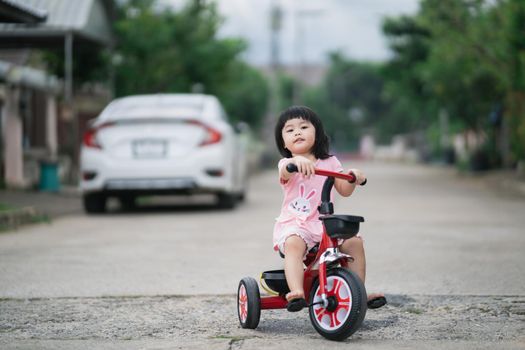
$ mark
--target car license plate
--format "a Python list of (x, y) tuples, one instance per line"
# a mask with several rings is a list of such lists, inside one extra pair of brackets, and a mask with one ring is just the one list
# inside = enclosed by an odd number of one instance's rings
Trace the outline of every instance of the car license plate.
[(195, 184), (193, 180), (189, 178), (176, 178), (172, 179), (116, 179), (107, 181), (106, 186), (107, 190), (131, 190), (166, 189), (190, 189), (195, 188)]
[(133, 155), (137, 158), (161, 158), (165, 157), (166, 153), (166, 140), (146, 139), (142, 140), (137, 140), (133, 142)]

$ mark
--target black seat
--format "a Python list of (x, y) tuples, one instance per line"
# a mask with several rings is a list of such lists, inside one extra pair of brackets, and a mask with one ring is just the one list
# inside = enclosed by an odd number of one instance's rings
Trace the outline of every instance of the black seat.
[(351, 238), (356, 235), (359, 231), (359, 226), (360, 222), (364, 222), (364, 218), (360, 216), (344, 215), (326, 215), (319, 218), (323, 221), (328, 235), (333, 238), (343, 239), (347, 239)]

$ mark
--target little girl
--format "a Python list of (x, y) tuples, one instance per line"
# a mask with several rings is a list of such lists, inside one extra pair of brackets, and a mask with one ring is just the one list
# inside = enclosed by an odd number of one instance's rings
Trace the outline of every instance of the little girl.
[[(315, 175), (313, 169), (317, 168), (337, 172), (344, 172), (342, 165), (336, 157), (329, 154), (329, 142), (319, 117), (310, 108), (302, 106), (292, 106), (281, 113), (275, 129), (275, 139), (279, 151), (285, 158), (281, 159), (278, 164), (280, 182), (284, 192), (284, 198), (280, 215), (276, 220), (273, 236), (274, 249), (280, 251), (285, 257), (285, 274), (290, 291), (286, 296), (289, 311), (298, 311), (307, 306), (303, 288), (303, 261), (308, 251), (321, 241), (323, 230), (322, 223), (319, 219), (318, 207), (321, 201), (321, 192), (325, 177)], [(339, 248), (341, 252), (354, 256), (354, 262), (349, 265), (350, 269), (356, 273), (364, 283), (366, 270), (363, 244), (360, 236), (343, 241)], [(357, 184), (361, 184), (365, 179), (364, 173), (357, 169), (349, 169), (356, 175), (356, 182), (353, 184), (341, 179), (335, 179), (334, 186), (339, 194), (346, 197), (352, 194)], [(387, 302), (383, 294), (373, 294), (368, 297), (368, 308), (376, 308), (382, 306)], [(296, 164), (298, 173), (289, 173), (285, 167), (290, 163)]]

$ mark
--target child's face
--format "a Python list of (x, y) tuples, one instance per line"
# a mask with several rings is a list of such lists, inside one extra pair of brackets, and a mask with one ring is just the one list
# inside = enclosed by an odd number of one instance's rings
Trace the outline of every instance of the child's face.
[(315, 142), (315, 128), (312, 123), (300, 118), (295, 118), (287, 121), (282, 130), (282, 137), (284, 142), (284, 146), (294, 155), (305, 155), (310, 154)]

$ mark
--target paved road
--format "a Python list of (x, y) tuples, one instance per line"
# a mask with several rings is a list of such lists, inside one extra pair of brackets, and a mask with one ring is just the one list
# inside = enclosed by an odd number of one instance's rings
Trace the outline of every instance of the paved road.
[[(240, 330), (236, 323), (232, 296), (241, 277), (258, 275), (261, 270), (280, 268), (283, 262), (271, 251), (271, 230), (280, 206), (281, 194), (272, 171), (254, 177), (247, 203), (233, 211), (217, 211), (207, 205), (179, 206), (99, 216), (74, 215), (56, 220), (51, 224), (35, 226), (0, 235), (0, 336), (0, 344), (13, 348), (96, 348), (169, 348), (177, 345), (186, 348), (264, 348), (285, 343), (294, 348), (309, 344), (325, 347), (335, 345), (321, 341), (309, 325), (306, 314), (296, 317), (282, 311), (264, 313), (259, 329), (255, 331)], [(336, 200), (336, 212), (363, 215), (367, 220), (362, 226), (368, 257), (367, 290), (386, 292), (393, 301), (389, 307), (368, 314), (363, 329), (350, 340), (355, 348), (433, 348), (441, 339), (440, 348), (525, 348), (525, 201), (522, 196), (499, 192), (482, 181), (461, 177), (451, 170), (410, 165), (374, 163), (358, 163), (368, 176), (369, 184), (350, 198)], [(174, 327), (175, 314), (182, 317)]]

